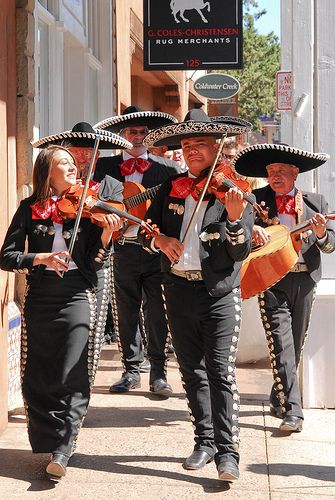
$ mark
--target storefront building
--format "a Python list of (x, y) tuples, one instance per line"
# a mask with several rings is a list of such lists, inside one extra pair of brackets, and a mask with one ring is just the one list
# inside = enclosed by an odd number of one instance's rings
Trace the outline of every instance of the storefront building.
[[(2, 0), (0, 14), (0, 147), (1, 158), (0, 177), (0, 212), (1, 244), (12, 215), (20, 201), (31, 193), (32, 167), (37, 151), (32, 148), (30, 142), (46, 135), (70, 129), (78, 122), (85, 121), (93, 124), (104, 118), (117, 114), (131, 104), (147, 110), (159, 110), (173, 114), (181, 120), (190, 107), (201, 106), (204, 101), (193, 92), (193, 79), (185, 72), (144, 72), (142, 68), (143, 54), (142, 0)], [(23, 276), (0, 272), (1, 317), (0, 354), (0, 432), (7, 426), (8, 411), (13, 411), (21, 405), (19, 372), (20, 350), (20, 306), (23, 297), (24, 281)]]

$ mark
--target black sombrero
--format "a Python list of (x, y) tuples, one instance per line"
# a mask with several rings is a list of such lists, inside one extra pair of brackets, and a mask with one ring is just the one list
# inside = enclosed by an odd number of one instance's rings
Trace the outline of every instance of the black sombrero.
[(107, 131), (102, 130), (97, 133), (89, 123), (83, 122), (79, 122), (70, 130), (44, 137), (32, 143), (32, 146), (36, 148), (44, 148), (50, 145), (64, 145), (76, 147), (85, 147), (93, 148), (97, 135), (101, 136), (100, 137), (99, 149), (132, 149), (132, 144), (120, 136)]
[(310, 152), (283, 144), (256, 144), (246, 148), (236, 155), (231, 164), (239, 174), (252, 177), (268, 177), (266, 166), (275, 163), (282, 163), (297, 166), (300, 173), (315, 169), (323, 164), (329, 159), (329, 155), (324, 153), (314, 153)]
[(158, 111), (142, 111), (135, 106), (128, 106), (121, 115), (113, 116), (103, 120), (94, 125), (94, 128), (100, 130), (107, 130), (114, 133), (119, 133), (122, 129), (134, 126), (146, 126), (150, 130), (154, 128), (160, 127), (169, 123), (173, 123), (178, 122), (176, 118), (170, 114)]
[(181, 140), (189, 137), (202, 136), (212, 136), (220, 139), (223, 135), (228, 136), (237, 135), (246, 131), (246, 127), (241, 125), (234, 125), (218, 121), (214, 122), (202, 109), (192, 109), (187, 114), (183, 122), (163, 126), (148, 133), (142, 143), (148, 148), (166, 145), (171, 149), (178, 147), (180, 147)]
[(245, 120), (238, 117), (228, 116), (213, 116), (209, 118), (211, 119), (211, 121), (215, 123), (225, 123), (229, 125), (244, 127), (244, 129), (242, 133), (246, 133), (250, 131), (251, 131), (252, 127), (251, 123)]

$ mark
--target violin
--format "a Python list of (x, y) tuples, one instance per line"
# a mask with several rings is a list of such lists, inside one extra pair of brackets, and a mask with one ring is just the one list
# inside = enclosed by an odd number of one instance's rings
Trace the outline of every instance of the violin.
[[(101, 227), (105, 227), (105, 215), (110, 213), (118, 215), (123, 220), (129, 220), (141, 226), (148, 236), (149, 237), (155, 237), (159, 235), (159, 230), (154, 224), (152, 226), (145, 221), (132, 215), (127, 213), (125, 205), (121, 202), (111, 201), (104, 202), (98, 199), (97, 192), (90, 188), (88, 188), (86, 196), (82, 216), (86, 218), (90, 218), (93, 223)], [(76, 217), (84, 187), (82, 185), (78, 184), (68, 190), (57, 203), (58, 209), (62, 217), (70, 219), (75, 219)]]
[[(242, 194), (244, 200), (251, 204), (259, 217), (263, 219), (265, 215), (263, 209), (259, 204), (255, 203), (254, 198), (249, 194), (252, 190), (249, 182), (242, 178), (238, 177), (230, 165), (226, 163), (222, 163), (215, 168), (215, 169), (208, 188), (208, 192), (214, 194), (217, 199), (223, 204), (225, 201), (225, 196), (229, 189), (237, 187)], [(205, 185), (207, 178), (207, 172), (200, 175), (195, 181), (195, 189), (198, 194), (200, 194)]]

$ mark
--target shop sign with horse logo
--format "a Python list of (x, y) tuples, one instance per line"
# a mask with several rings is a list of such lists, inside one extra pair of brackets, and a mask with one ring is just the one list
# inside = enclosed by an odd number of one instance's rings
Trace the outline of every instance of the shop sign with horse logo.
[(242, 69), (242, 0), (143, 0), (144, 18), (144, 70), (152, 71), (206, 69)]
[(186, 22), (189, 22), (189, 19), (185, 18), (184, 12), (190, 10), (196, 10), (200, 16), (203, 22), (208, 23), (207, 19), (202, 12), (202, 9), (207, 9), (208, 12), (210, 12), (210, 1), (205, 2), (202, 0), (171, 0), (170, 7), (175, 20), (177, 23), (181, 23), (177, 16), (178, 12), (181, 19)]

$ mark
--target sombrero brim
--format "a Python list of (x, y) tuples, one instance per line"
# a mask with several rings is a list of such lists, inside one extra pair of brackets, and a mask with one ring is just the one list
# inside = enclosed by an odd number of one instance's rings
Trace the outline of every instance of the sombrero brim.
[(142, 142), (147, 148), (165, 145), (172, 149), (180, 148), (181, 141), (186, 138), (198, 136), (212, 136), (220, 139), (223, 135), (228, 136), (237, 135), (244, 132), (245, 128), (240, 126), (229, 125), (221, 123), (215, 123), (211, 121), (203, 122), (194, 121), (190, 120), (185, 122), (167, 125), (156, 129), (148, 133)]
[(101, 130), (98, 133), (82, 132), (65, 131), (58, 134), (49, 135), (38, 140), (39, 141), (32, 142), (32, 146), (36, 148), (45, 148), (50, 145), (68, 145), (76, 147), (82, 147), (93, 148), (95, 143), (96, 137), (100, 136), (99, 149), (132, 149), (132, 144), (127, 140), (116, 134)]
[(247, 133), (247, 132), (251, 131), (252, 127), (251, 123), (243, 119), (237, 117), (227, 116), (211, 116), (210, 118), (212, 122), (217, 123), (224, 123), (228, 125), (230, 125), (244, 127), (243, 133)]
[(144, 111), (140, 112), (130, 113), (123, 115), (114, 116), (101, 121), (94, 125), (94, 129), (107, 130), (111, 132), (118, 133), (125, 128), (136, 126), (146, 126), (150, 130), (171, 123), (177, 122), (176, 118), (170, 114), (157, 111)]
[(279, 144), (257, 144), (246, 148), (236, 155), (232, 162), (233, 166), (238, 173), (245, 176), (256, 177), (268, 177), (266, 166), (275, 163), (281, 163), (293, 165), (299, 168), (300, 173), (306, 172), (314, 169), (322, 165), (329, 159), (329, 155), (322, 153), (314, 153), (288, 146)]

